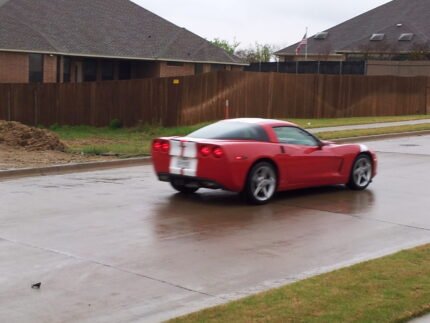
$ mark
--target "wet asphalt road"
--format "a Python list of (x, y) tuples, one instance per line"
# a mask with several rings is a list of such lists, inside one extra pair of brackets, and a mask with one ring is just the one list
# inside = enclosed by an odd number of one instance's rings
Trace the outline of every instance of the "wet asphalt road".
[[(168, 185), (157, 181), (150, 166), (56, 176), (21, 179), (0, 183), (0, 322), (62, 322), (66, 321), (99, 322), (157, 321), (291, 282), (304, 277), (386, 254), (405, 248), (430, 242), (430, 135), (367, 144), (379, 151), (380, 173), (368, 191), (356, 193), (339, 186), (279, 194), (271, 204), (260, 207), (247, 206), (233, 193), (204, 191), (193, 197), (185, 197), (175, 194)], [(40, 290), (31, 289), (31, 283), (43, 282)]]

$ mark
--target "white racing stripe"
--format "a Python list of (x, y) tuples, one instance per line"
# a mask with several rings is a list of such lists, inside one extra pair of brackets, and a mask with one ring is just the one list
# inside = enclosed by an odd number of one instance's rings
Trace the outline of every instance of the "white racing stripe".
[(169, 170), (171, 174), (190, 176), (195, 177), (197, 174), (198, 161), (197, 157), (198, 153), (197, 148), (197, 144), (194, 142), (187, 142), (176, 140), (170, 140), (170, 165)]
[(182, 150), (181, 146), (181, 142), (178, 140), (170, 140), (170, 153), (169, 151), (170, 156), (181, 156), (181, 150)]
[(182, 174), (182, 169), (177, 166), (178, 164), (178, 160), (180, 157), (171, 156), (170, 162), (170, 166), (169, 171), (171, 174), (180, 175)]
[(184, 142), (185, 145), (183, 153), (183, 157), (192, 158), (196, 158), (197, 156), (197, 144), (194, 142)]

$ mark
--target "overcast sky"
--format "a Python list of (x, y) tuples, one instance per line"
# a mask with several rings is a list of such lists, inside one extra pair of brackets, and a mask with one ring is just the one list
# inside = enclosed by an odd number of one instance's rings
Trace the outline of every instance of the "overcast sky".
[(390, 1), (386, 0), (291, 0), (267, 0), (263, 1), (247, 0), (218, 0), (214, 1), (202, 0), (132, 0), (147, 9), (174, 23), (210, 40), (214, 38), (219, 38), (231, 41), (235, 39), (241, 43), (241, 47), (245, 47), (256, 42), (274, 44), (281, 48), (301, 40), (308, 26), (310, 35), (328, 28)]

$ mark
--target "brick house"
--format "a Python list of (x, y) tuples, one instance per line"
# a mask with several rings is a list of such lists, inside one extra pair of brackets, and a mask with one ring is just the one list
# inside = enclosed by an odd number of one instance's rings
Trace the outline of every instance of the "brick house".
[(36, 82), (53, 83), (132, 79), (156, 77), (193, 75), (211, 71), (241, 69), (244, 64), (241, 60), (219, 48), (202, 38), (185, 29), (181, 28), (128, 0), (0, 0), (0, 83), (21, 83)]
[(281, 62), (302, 61), (356, 61), (360, 60), (366, 62), (366, 75), (430, 75), (430, 27), (428, 14), (430, 10), (430, 0), (394, 0), (308, 38), (307, 58), (304, 48), (296, 55), (297, 43), (281, 50), (276, 53)]

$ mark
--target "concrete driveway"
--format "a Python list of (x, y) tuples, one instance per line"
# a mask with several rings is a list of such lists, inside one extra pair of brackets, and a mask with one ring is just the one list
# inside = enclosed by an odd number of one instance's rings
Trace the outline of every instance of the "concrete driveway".
[[(390, 253), (405, 248), (430, 242), (430, 135), (367, 144), (379, 151), (380, 173), (368, 191), (356, 193), (340, 187), (321, 188), (280, 194), (271, 204), (260, 207), (247, 206), (233, 193), (204, 191), (193, 197), (184, 197), (176, 194), (167, 184), (158, 182), (149, 166), (56, 176), (31, 178), (0, 182), (0, 322), (103, 322), (158, 321), (291, 282), (308, 276)], [(41, 289), (32, 289), (31, 284), (42, 282)]]

